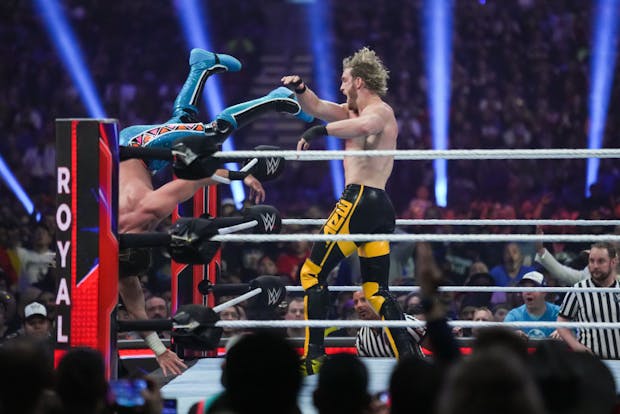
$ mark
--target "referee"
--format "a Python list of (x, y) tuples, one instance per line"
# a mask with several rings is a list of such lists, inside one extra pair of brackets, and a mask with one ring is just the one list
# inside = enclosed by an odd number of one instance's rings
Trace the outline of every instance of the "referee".
[[(389, 342), (389, 338), (384, 328), (378, 328), (362, 327), (358, 332), (356, 338), (356, 346), (359, 357), (395, 357)], [(363, 291), (360, 290), (353, 293), (353, 297), (354, 309), (361, 320), (380, 320), (380, 318), (367, 301)], [(413, 349), (419, 357), (424, 357), (420, 347), (425, 338), (425, 329), (421, 327), (414, 328), (408, 327), (407, 332), (413, 345)], [(420, 321), (412, 316), (405, 314), (406, 321)]]
[[(581, 322), (620, 322), (620, 293), (580, 292), (569, 292), (565, 297), (559, 312), (558, 322), (576, 321)], [(579, 328), (577, 339), (574, 335), (572, 330), (564, 328), (557, 328), (558, 332), (564, 341), (575, 351), (583, 351), (592, 353), (603, 359), (620, 359), (620, 329), (601, 329)], [(616, 267), (618, 261), (617, 252), (612, 243), (600, 242), (592, 245), (589, 254), (588, 267), (591, 277), (575, 284), (574, 287), (581, 288), (620, 288), (617, 278)]]

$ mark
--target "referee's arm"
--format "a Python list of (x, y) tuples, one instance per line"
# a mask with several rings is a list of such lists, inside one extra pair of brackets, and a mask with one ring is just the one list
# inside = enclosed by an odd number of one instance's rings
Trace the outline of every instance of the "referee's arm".
[[(572, 330), (567, 328), (559, 328), (558, 326), (557, 331), (560, 336), (573, 351), (593, 353), (592, 350), (587, 347), (578, 341)], [(571, 320), (560, 315), (557, 316), (557, 322), (571, 322)]]

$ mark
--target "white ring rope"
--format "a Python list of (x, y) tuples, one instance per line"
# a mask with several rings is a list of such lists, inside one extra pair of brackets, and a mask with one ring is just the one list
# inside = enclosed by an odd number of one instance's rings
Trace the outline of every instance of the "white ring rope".
[[(441, 292), (514, 292), (518, 293), (523, 292), (555, 292), (559, 293), (580, 292), (615, 293), (620, 293), (620, 288), (605, 288), (601, 287), (587, 288), (565, 287), (525, 287), (513, 286), (509, 287), (495, 286), (443, 286), (438, 289)], [(336, 292), (355, 292), (361, 290), (362, 286), (328, 286), (329, 291)], [(389, 290), (395, 292), (416, 292), (420, 290), (419, 286), (390, 286)], [(303, 287), (299, 286), (286, 286), (286, 290), (290, 292), (304, 292)]]
[(311, 161), (341, 159), (345, 157), (379, 157), (392, 156), (397, 160), (423, 160), (446, 159), (468, 159), (472, 160), (491, 159), (574, 159), (597, 158), (620, 158), (620, 149), (551, 149), (489, 150), (472, 149), (474, 150), (373, 150), (369, 151), (357, 150), (353, 151), (335, 150), (316, 150), (302, 151), (288, 150), (266, 151), (220, 151), (213, 154), (214, 157), (233, 158), (257, 158), (282, 157), (288, 160), (296, 160)]
[[(553, 220), (537, 219), (539, 220), (511, 219), (397, 219), (395, 224), (400, 226), (419, 225), (461, 225), (474, 226), (497, 225), (503, 226), (514, 225), (519, 226), (523, 225), (542, 226), (616, 226), (620, 225), (620, 220)], [(283, 225), (323, 225), (327, 219), (282, 219)]]
[(225, 309), (226, 309), (246, 300), (251, 298), (261, 293), (262, 293), (262, 288), (256, 288), (252, 290), (230, 300), (218, 305), (212, 308), (215, 313), (218, 313)]
[(329, 241), (346, 241), (361, 242), (382, 241), (405, 242), (423, 241), (432, 242), (523, 242), (529, 241), (546, 242), (568, 241), (573, 242), (593, 243), (600, 241), (620, 241), (620, 235), (596, 235), (592, 234), (574, 235), (558, 234), (554, 235), (548, 234), (541, 235), (531, 234), (309, 234), (298, 233), (294, 234), (240, 234), (218, 235), (211, 238), (212, 241), (225, 242), (292, 242), (301, 240), (314, 242)]
[[(422, 321), (392, 320), (274, 320), (234, 320), (229, 321), (219, 321), (214, 325), (218, 327), (234, 328), (238, 329), (243, 328), (301, 328), (305, 327), (320, 328), (340, 327), (345, 328), (355, 328), (364, 327), (377, 328), (392, 327), (396, 328), (413, 327), (424, 327), (426, 322)], [(460, 320), (448, 321), (448, 323), (451, 327), (474, 328), (489, 327), (534, 328), (563, 328), (572, 329), (579, 328), (602, 329), (620, 329), (620, 323), (616, 322), (564, 322), (546, 321), (524, 322), (495, 322)]]

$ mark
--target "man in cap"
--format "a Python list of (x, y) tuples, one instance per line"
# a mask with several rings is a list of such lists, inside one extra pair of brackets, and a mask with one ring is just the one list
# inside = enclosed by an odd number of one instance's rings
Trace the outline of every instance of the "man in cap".
[(23, 331), (25, 336), (41, 339), (46, 339), (50, 338), (51, 332), (51, 322), (48, 318), (47, 308), (42, 304), (36, 301), (28, 304), (24, 310), (24, 316)]
[[(521, 293), (524, 304), (511, 310), (506, 316), (504, 322), (525, 322), (534, 321), (538, 322), (545, 321), (554, 322), (557, 318), (560, 307), (545, 300), (546, 293), (534, 291), (526, 291)], [(557, 332), (552, 328), (544, 328), (524, 327), (516, 331), (523, 336), (529, 338), (545, 338), (549, 337), (558, 338)], [(519, 282), (518, 286), (531, 288), (532, 287), (540, 287), (545, 285), (544, 275), (536, 271), (532, 271), (525, 274)]]

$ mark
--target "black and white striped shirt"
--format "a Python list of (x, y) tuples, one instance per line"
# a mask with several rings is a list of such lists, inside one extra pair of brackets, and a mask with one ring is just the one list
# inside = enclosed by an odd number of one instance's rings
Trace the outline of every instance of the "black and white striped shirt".
[[(565, 297), (558, 315), (568, 319), (579, 322), (620, 322), (620, 293), (580, 292), (570, 292)], [(578, 328), (578, 338), (579, 342), (589, 348), (599, 357), (605, 359), (620, 359), (620, 329), (600, 329)], [(575, 288), (597, 288), (591, 278), (574, 284)], [(611, 287), (618, 288), (620, 284), (616, 281)]]
[[(366, 357), (393, 357), (395, 356), (389, 343), (385, 328), (380, 329), (376, 328), (363, 327), (359, 329), (356, 338), (356, 347), (359, 356)], [(408, 327), (407, 330), (414, 344), (414, 348), (422, 357), (422, 353), (419, 344), (424, 338), (426, 330), (422, 327), (414, 328)], [(420, 321), (411, 315), (405, 314), (406, 321)]]

